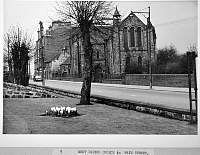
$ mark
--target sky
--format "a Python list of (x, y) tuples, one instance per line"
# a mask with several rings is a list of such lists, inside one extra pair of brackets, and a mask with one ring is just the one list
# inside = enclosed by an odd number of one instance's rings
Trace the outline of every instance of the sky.
[[(157, 35), (157, 48), (162, 48), (170, 45), (174, 45), (180, 54), (185, 53), (190, 45), (197, 45), (197, 23), (198, 19), (197, 14), (197, 1), (195, 0), (171, 1), (121, 1), (113, 2), (113, 9), (116, 5), (119, 11), (122, 16), (122, 19), (126, 17), (131, 11), (148, 11), (147, 7), (150, 6), (151, 10), (151, 23), (155, 26)], [(37, 31), (39, 27), (39, 21), (44, 22), (44, 27), (46, 30), (53, 20), (59, 20), (55, 10), (56, 5), (55, 1), (21, 0), (4, 0), (4, 24), (3, 22), (4, 29), (4, 33), (9, 31), (10, 27), (16, 25), (20, 26), (31, 35), (35, 43), (37, 36)], [(145, 14), (137, 14), (138, 17), (146, 23), (144, 16), (148, 16)]]

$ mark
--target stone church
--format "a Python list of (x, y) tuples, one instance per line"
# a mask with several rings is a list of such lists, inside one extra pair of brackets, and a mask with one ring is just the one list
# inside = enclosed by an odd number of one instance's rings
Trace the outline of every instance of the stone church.
[[(91, 40), (93, 47), (93, 65), (94, 79), (100, 72), (104, 77), (109, 77), (112, 75), (119, 75), (131, 73), (148, 73), (149, 71), (150, 62), (154, 62), (156, 57), (155, 46), (156, 48), (156, 36), (155, 29), (150, 22), (150, 26), (144, 23), (132, 12), (126, 17), (122, 20), (119, 12), (116, 6), (116, 8), (112, 20), (112, 25), (96, 26), (94, 30), (91, 33)], [(82, 43), (79, 30), (77, 27), (73, 27), (70, 22), (54, 21), (51, 26), (47, 29), (45, 35), (43, 32), (43, 26), (38, 32), (38, 39), (36, 42), (37, 47), (35, 57), (35, 72), (41, 71), (41, 47), (43, 47), (45, 64), (45, 78), (52, 78), (54, 74), (58, 73), (63, 76), (82, 76), (84, 60)], [(43, 33), (43, 38), (39, 35)]]

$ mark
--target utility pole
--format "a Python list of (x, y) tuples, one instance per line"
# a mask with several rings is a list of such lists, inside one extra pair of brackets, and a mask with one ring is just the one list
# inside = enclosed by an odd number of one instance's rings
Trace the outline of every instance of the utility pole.
[[(147, 25), (147, 29), (149, 37), (149, 46), (148, 50), (149, 54), (149, 68), (150, 82), (150, 86), (149, 84), (151, 90), (152, 88), (153, 79), (152, 74), (152, 69), (151, 54), (151, 29), (150, 14), (150, 7), (148, 7), (149, 11), (148, 10), (149, 14), (148, 12)], [(148, 42), (147, 43), (148, 45)]]
[(38, 53), (43, 53), (41, 55), (42, 59), (42, 63), (41, 61), (42, 67), (42, 85), (45, 86), (45, 82), (44, 71), (45, 67), (44, 64), (45, 66), (44, 61), (44, 52), (43, 37), (43, 24), (40, 20), (39, 25), (40, 23), (40, 36), (39, 41), (40, 39), (39, 50), (40, 52)]
[(150, 82), (149, 87), (150, 85), (150, 89), (152, 89), (153, 81), (152, 70), (151, 55), (151, 32), (152, 26), (150, 18), (151, 13), (150, 15), (150, 7), (149, 5), (147, 13), (146, 11), (137, 11), (132, 13), (143, 13), (148, 14), (147, 23), (146, 29), (147, 45), (147, 52), (149, 56), (149, 66), (148, 71), (149, 69)]

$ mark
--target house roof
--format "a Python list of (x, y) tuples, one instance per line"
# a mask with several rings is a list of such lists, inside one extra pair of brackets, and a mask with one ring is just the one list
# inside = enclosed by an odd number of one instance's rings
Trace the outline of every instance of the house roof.
[(64, 62), (60, 64), (60, 66), (63, 65), (70, 65), (71, 64), (70, 57), (68, 57)]
[(49, 62), (56, 59), (60, 56), (61, 53), (60, 52), (56, 52), (48, 50), (48, 53), (45, 53), (45, 60), (43, 61), (48, 62)]
[[(52, 24), (55, 23), (66, 23), (66, 22), (58, 20), (54, 21), (53, 20)], [(69, 23), (69, 22), (68, 21), (68, 23)]]

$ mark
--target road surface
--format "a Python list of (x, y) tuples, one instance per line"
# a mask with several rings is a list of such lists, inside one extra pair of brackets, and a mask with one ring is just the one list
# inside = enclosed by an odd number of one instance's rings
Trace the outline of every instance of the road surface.
[[(189, 111), (189, 96), (187, 92), (182, 91), (164, 90), (160, 90), (140, 89), (133, 89), (127, 88), (124, 84), (124, 87), (118, 87), (117, 88), (115, 84), (101, 84), (94, 83), (92, 86), (91, 93), (94, 95), (98, 95), (115, 98), (118, 99), (126, 99), (134, 101), (139, 101), (141, 102), (154, 104), (183, 109), (188, 109)], [(78, 92), (80, 92), (82, 84), (82, 82), (63, 81), (57, 80), (45, 80), (45, 85), (50, 87), (57, 88), (65, 90), (70, 90)], [(30, 81), (30, 83), (41, 85), (42, 85), (42, 82), (36, 82)]]

